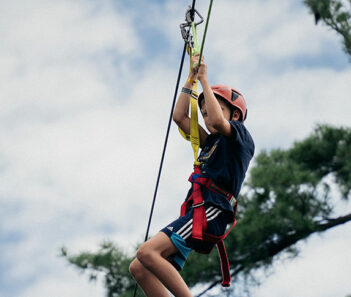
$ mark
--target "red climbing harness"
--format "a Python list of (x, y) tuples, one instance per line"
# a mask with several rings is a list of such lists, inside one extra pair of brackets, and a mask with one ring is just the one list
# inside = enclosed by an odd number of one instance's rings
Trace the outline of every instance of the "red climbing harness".
[[(217, 186), (212, 179), (202, 176), (199, 166), (194, 165), (194, 171), (189, 178), (189, 180), (193, 185), (191, 196), (181, 205), (181, 216), (184, 216), (191, 206), (193, 209), (193, 220), (192, 239), (214, 243), (216, 244), (221, 263), (222, 277), (222, 286), (226, 287), (230, 286), (230, 282), (231, 278), (230, 273), (229, 263), (223, 240), (226, 238), (229, 233), (234, 227), (236, 223), (235, 217), (236, 213), (237, 202), (235, 198), (231, 193), (224, 191)], [(226, 198), (234, 208), (234, 220), (232, 225), (228, 231), (222, 236), (215, 236), (207, 233), (207, 221), (206, 217), (203, 197), (201, 191), (201, 187), (205, 187), (214, 192), (224, 195)], [(203, 253), (200, 249), (198, 252)]]

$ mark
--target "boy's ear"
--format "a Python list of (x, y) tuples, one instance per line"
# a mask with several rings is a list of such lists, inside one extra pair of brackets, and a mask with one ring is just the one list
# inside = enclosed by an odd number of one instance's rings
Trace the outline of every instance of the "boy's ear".
[(236, 121), (239, 120), (241, 115), (239, 110), (237, 109), (236, 108), (233, 112), (232, 120)]

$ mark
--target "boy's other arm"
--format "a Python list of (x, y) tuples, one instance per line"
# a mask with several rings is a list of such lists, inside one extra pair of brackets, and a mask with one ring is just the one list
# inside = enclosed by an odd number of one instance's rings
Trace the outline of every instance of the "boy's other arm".
[(199, 79), (203, 89), (205, 104), (206, 102), (206, 109), (209, 120), (212, 126), (221, 134), (227, 136), (231, 136), (232, 132), (231, 125), (228, 120), (224, 116), (220, 105), (212, 90), (210, 85), (207, 79), (206, 72), (204, 76), (200, 75), (202, 67), (207, 67), (203, 64), (200, 68)]

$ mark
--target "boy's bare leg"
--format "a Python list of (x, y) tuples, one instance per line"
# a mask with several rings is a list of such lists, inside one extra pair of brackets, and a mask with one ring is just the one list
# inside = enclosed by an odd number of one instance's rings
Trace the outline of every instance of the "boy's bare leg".
[(165, 297), (169, 297), (169, 294), (166, 289), (153, 273), (144, 267), (137, 258), (132, 261), (132, 262), (130, 266), (130, 271), (137, 283), (139, 284), (143, 291), (146, 296)]
[[(176, 297), (192, 297), (192, 294), (186, 284), (172, 264), (165, 260), (170, 256), (178, 251), (168, 236), (161, 231), (152, 238), (146, 242), (138, 249), (137, 258), (142, 265), (148, 270)], [(142, 287), (147, 296), (153, 296), (160, 291), (150, 291), (150, 295), (146, 293), (144, 288), (149, 286), (146, 284), (138, 283)], [(159, 290), (159, 286), (157, 285), (157, 289)], [(163, 295), (156, 295), (159, 296), (165, 296)]]

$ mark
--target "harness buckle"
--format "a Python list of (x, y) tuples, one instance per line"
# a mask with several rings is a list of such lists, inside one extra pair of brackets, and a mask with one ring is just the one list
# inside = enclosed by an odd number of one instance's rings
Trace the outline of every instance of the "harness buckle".
[(219, 193), (225, 196), (228, 201), (231, 205), (233, 208), (237, 202), (237, 201), (233, 194), (230, 193), (225, 191), (219, 187), (212, 181), (210, 179), (210, 181), (207, 187), (211, 190), (215, 192)]
[(232, 195), (230, 196), (232, 197), (227, 197), (228, 200), (232, 207), (234, 207), (235, 206), (237, 202), (236, 198)]

